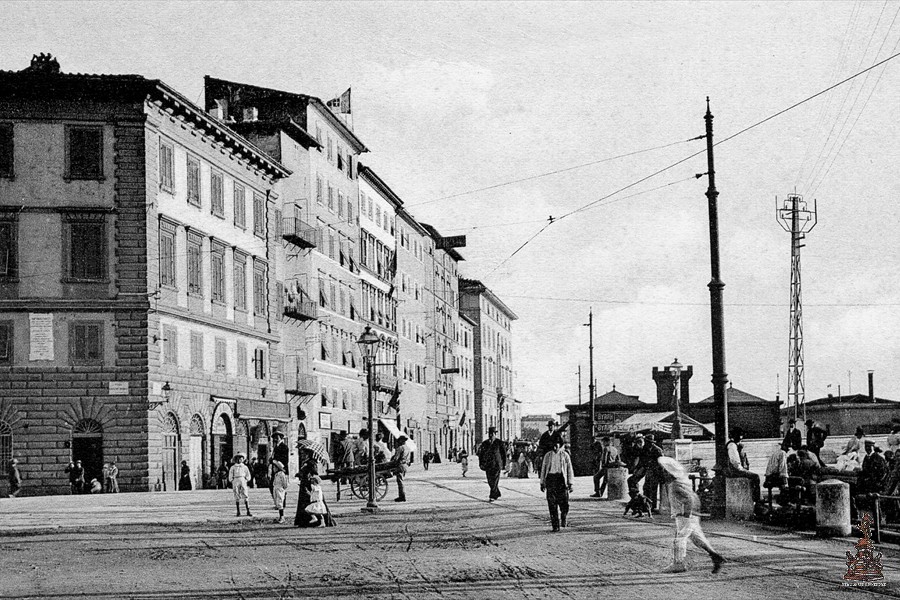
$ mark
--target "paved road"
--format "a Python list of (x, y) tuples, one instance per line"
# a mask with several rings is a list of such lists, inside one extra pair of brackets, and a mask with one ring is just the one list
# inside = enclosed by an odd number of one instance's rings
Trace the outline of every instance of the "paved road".
[(589, 499), (591, 479), (578, 478), (568, 530), (551, 534), (545, 504), (535, 479), (502, 481), (503, 498), (497, 503), (486, 503), (487, 486), (477, 469), (463, 480), (456, 464), (440, 464), (427, 471), (413, 470), (405, 505), (387, 501), (378, 515), (360, 513), (361, 500), (334, 501), (332, 489), (326, 488), (339, 527), (307, 530), (272, 523), (274, 513), (266, 490), (252, 490), (254, 518), (235, 519), (230, 490), (0, 500), (0, 598), (63, 598), (74, 597), (139, 598), (493, 598), (597, 597), (657, 599), (668, 598), (839, 598), (849, 593), (860, 596), (900, 596), (900, 552), (893, 546), (882, 547), (886, 587), (849, 589), (841, 586), (845, 551), (852, 550), (854, 539), (824, 540), (749, 524), (705, 523), (711, 542), (730, 560), (720, 574), (711, 575), (707, 558), (695, 549), (689, 552), (690, 570), (685, 574), (660, 575), (671, 554), (671, 522), (658, 516), (655, 523), (621, 518), (621, 504)]

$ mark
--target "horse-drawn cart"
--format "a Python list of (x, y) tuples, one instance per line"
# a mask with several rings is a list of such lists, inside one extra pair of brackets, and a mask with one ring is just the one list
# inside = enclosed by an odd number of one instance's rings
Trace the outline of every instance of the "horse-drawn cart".
[[(363, 465), (342, 469), (328, 469), (322, 479), (334, 481), (337, 487), (337, 500), (341, 500), (341, 483), (349, 483), (351, 493), (359, 499), (368, 500), (369, 470), (369, 465)], [(381, 500), (386, 496), (388, 489), (388, 479), (396, 474), (399, 468), (399, 464), (396, 460), (375, 464), (375, 500)]]

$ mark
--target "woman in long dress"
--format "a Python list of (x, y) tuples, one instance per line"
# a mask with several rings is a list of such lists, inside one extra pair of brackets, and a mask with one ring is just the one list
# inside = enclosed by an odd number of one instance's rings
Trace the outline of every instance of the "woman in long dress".
[(299, 471), (297, 475), (299, 482), (299, 488), (297, 510), (294, 522), (294, 527), (318, 527), (324, 521), (325, 526), (333, 526), (336, 525), (328, 508), (325, 515), (312, 515), (306, 512), (306, 508), (311, 502), (310, 494), (313, 483), (312, 478), (319, 476), (319, 464), (310, 450), (302, 448), (299, 451)]

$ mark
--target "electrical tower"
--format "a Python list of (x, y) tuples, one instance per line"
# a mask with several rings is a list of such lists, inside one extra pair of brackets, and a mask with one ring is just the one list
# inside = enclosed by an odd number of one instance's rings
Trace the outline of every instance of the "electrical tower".
[(776, 217), (783, 229), (791, 234), (791, 284), (788, 387), (788, 406), (794, 405), (794, 418), (798, 417), (802, 405), (802, 419), (806, 422), (803, 339), (801, 269), (800, 250), (803, 246), (802, 242), (817, 223), (817, 213), (814, 199), (811, 209), (803, 198), (795, 193), (788, 195), (787, 199), (781, 202), (776, 198)]

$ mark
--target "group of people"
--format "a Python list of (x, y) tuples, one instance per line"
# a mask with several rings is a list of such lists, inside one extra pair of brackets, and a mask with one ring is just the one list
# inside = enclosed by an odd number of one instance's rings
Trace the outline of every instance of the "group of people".
[[(119, 493), (118, 478), (119, 470), (114, 461), (104, 463), (99, 478), (92, 478), (88, 482), (86, 472), (81, 460), (75, 460), (70, 462), (64, 471), (68, 476), (70, 487), (70, 492), (74, 494), (97, 493)], [(21, 477), (18, 482), (21, 484)]]

